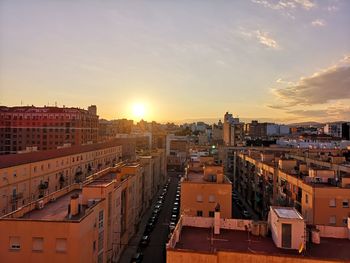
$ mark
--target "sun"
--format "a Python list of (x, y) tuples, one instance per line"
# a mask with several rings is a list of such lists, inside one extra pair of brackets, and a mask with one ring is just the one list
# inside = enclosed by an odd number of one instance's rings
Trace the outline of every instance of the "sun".
[(140, 103), (137, 103), (133, 105), (133, 116), (136, 118), (140, 119), (144, 118), (145, 114), (145, 107), (144, 105)]

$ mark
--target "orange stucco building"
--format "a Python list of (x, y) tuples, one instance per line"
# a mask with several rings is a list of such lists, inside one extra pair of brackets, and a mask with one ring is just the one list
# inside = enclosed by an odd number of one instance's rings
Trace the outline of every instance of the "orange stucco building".
[(97, 173), (82, 184), (74, 184), (52, 193), (15, 211), (0, 218), (0, 248), (1, 262), (47, 262), (48, 258), (52, 262), (116, 262), (125, 246), (134, 233), (140, 218), (146, 207), (141, 200), (143, 168), (137, 163), (120, 164)]
[(224, 175), (222, 166), (212, 164), (206, 161), (212, 157), (205, 158), (204, 157), (197, 160), (192, 160), (187, 167), (185, 176), (181, 182), (181, 205), (180, 210), (181, 214), (192, 216), (196, 216), (213, 217), (215, 209), (218, 205), (220, 206), (221, 216), (224, 218), (232, 218), (232, 203), (231, 199), (232, 185), (228, 178)]
[(77, 146), (45, 151), (32, 152), (13, 155), (0, 155), (0, 216), (15, 210), (27, 204), (76, 182), (81, 182), (94, 173), (114, 165), (120, 161), (122, 157), (122, 147), (117, 140), (103, 143), (92, 144)]
[[(339, 227), (343, 227), (347, 225), (347, 220), (350, 214), (350, 168), (346, 166), (344, 158), (333, 156), (320, 155), (325, 160), (319, 160), (304, 157), (277, 150), (270, 149), (265, 151), (254, 150), (244, 151), (237, 154), (236, 165), (234, 173), (234, 181), (235, 187), (242, 196), (253, 209), (265, 220), (270, 206), (275, 205), (293, 206), (301, 213), (308, 224), (317, 225), (323, 225)], [(337, 161), (333, 162), (331, 161), (342, 159), (343, 165)]]

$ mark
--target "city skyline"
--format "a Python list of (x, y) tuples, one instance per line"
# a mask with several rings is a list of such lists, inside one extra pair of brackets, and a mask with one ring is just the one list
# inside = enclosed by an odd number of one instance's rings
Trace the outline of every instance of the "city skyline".
[(251, 119), (267, 119), (278, 122), (323, 121), (344, 120), (350, 118), (350, 78), (350, 37), (348, 33), (350, 3), (346, 1), (321, 1), (299, 0), (273, 1), (252, 0), (231, 2), (193, 1), (105, 2), (89, 1), (84, 3), (77, 1), (1, 1), (0, 6), (0, 105), (53, 105), (85, 108), (91, 104), (96, 104), (101, 118), (111, 119), (124, 118), (135, 119), (135, 104), (144, 111), (144, 120), (164, 122), (173, 120), (177, 122), (188, 119), (222, 119), (224, 112), (229, 111), (238, 116)]

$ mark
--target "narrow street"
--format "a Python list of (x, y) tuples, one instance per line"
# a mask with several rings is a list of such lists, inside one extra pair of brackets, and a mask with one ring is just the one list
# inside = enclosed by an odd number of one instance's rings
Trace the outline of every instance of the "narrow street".
[(151, 215), (155, 204), (161, 191), (154, 197), (152, 205), (142, 218), (140, 223), (140, 227), (138, 231), (132, 238), (129, 242), (129, 245), (125, 249), (119, 261), (123, 263), (128, 263), (138, 250), (141, 250), (143, 254), (143, 258), (142, 262), (158, 263), (165, 262), (166, 259), (165, 248), (169, 231), (169, 224), (176, 193), (179, 172), (167, 172), (170, 179), (170, 182), (166, 196), (165, 195), (163, 206), (159, 214), (158, 220), (153, 230), (150, 235), (150, 242), (147, 247), (143, 248), (139, 248), (139, 243), (143, 235), (147, 222)]
[(175, 198), (179, 172), (168, 172), (169, 177), (171, 181), (170, 182), (167, 194), (164, 201), (163, 207), (159, 215), (159, 217), (155, 227), (150, 236), (151, 236), (149, 245), (145, 248), (143, 250), (144, 257), (142, 262), (149, 263), (158, 263), (166, 261), (166, 257), (165, 248), (169, 231), (169, 224), (172, 212), (172, 210)]

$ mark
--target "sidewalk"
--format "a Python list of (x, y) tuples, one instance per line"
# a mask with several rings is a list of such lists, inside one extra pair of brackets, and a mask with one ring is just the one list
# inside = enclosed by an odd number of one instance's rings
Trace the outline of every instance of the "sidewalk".
[(138, 232), (136, 232), (130, 240), (122, 253), (121, 257), (119, 258), (119, 262), (126, 263), (131, 261), (131, 259), (137, 251), (138, 247), (138, 245), (143, 235), (143, 233), (147, 224), (148, 220), (150, 217), (152, 213), (152, 208), (155, 204), (157, 201), (158, 197), (162, 190), (162, 188), (159, 189), (159, 190), (153, 198), (151, 205), (148, 207), (141, 220), (139, 224)]

